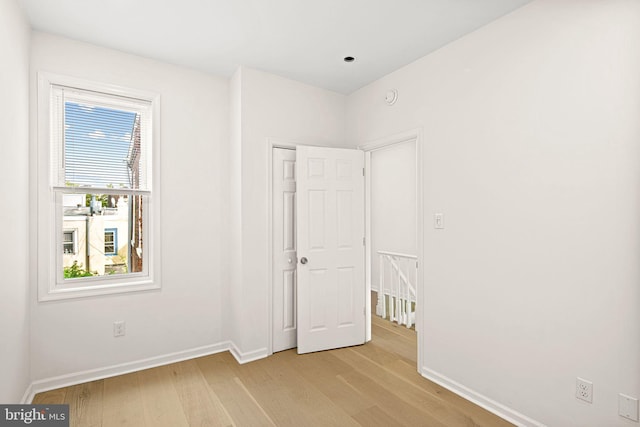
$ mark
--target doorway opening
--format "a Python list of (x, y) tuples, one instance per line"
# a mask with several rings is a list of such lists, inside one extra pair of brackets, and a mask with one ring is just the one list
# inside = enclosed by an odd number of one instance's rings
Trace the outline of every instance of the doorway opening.
[[(415, 335), (409, 332), (404, 336), (416, 336), (417, 344), (417, 369), (422, 365), (421, 354), (422, 333), (420, 328), (423, 286), (423, 272), (421, 266), (423, 241), (422, 226), (422, 152), (421, 131), (417, 129), (377, 140), (360, 146), (365, 153), (366, 175), (366, 273), (367, 295), (371, 297), (370, 314), (374, 318), (366, 323), (372, 326), (374, 320), (386, 318), (385, 322), (392, 322), (398, 328), (415, 328)], [(367, 330), (367, 337), (371, 340), (371, 330)]]
[(410, 329), (414, 328), (417, 302), (417, 283), (418, 269), (417, 258), (416, 213), (415, 140), (386, 146), (367, 154), (370, 159), (368, 201), (370, 243), (368, 247), (368, 254), (371, 261), (367, 271), (371, 288), (371, 300), (372, 313), (398, 326), (404, 326)]
[[(364, 153), (365, 165), (365, 264), (365, 340), (371, 340), (372, 311), (380, 311), (379, 301), (371, 296), (373, 291), (380, 291), (380, 256), (378, 252), (413, 256), (412, 266), (417, 266), (422, 256), (422, 232), (421, 171), (422, 153), (420, 143), (420, 132), (416, 130), (382, 139), (357, 147)], [(299, 264), (296, 242), (296, 228), (276, 224), (284, 216), (295, 217), (296, 194), (295, 157), (296, 144), (269, 141), (270, 149), (269, 163), (271, 180), (269, 184), (270, 198), (270, 260), (271, 268), (269, 296), (270, 327), (269, 354), (296, 346), (295, 335), (297, 316), (297, 279)], [(410, 280), (414, 288), (412, 305), (403, 313), (412, 319), (410, 323), (420, 325), (420, 302), (422, 283), (422, 268), (415, 268)], [(393, 213), (385, 212), (383, 217), (376, 207), (382, 203), (403, 211), (402, 221), (393, 226), (384, 215), (393, 217)], [(420, 330), (417, 326), (417, 368), (421, 367)], [(388, 204), (387, 194), (391, 194), (398, 199)], [(282, 156), (288, 156), (284, 168), (275, 162), (283, 162)], [(290, 183), (277, 183), (284, 177), (288, 177)], [(383, 190), (376, 197), (376, 181), (378, 190)], [(276, 198), (276, 192), (287, 193)], [(399, 312), (394, 300), (395, 314)], [(287, 295), (283, 297), (283, 289), (287, 289)], [(396, 169), (390, 171), (385, 169), (390, 167)]]

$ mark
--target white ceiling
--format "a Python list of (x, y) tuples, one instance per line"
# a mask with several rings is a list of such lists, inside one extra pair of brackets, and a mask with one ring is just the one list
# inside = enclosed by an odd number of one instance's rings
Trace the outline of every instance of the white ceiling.
[[(118, 0), (21, 0), (33, 28), (83, 41), (210, 72), (229, 77), (240, 64), (324, 88), (347, 94), (421, 57), (527, 3), (532, 0)], [(355, 56), (357, 61), (349, 64), (343, 61), (344, 56)]]

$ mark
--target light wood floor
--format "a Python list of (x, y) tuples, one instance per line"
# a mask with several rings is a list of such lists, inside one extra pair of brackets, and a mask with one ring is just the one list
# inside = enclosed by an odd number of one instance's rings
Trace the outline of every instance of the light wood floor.
[(94, 426), (172, 427), (189, 426), (478, 426), (496, 427), (512, 425), (420, 376), (416, 371), (416, 347), (415, 332), (393, 325), (374, 316), (372, 328), (373, 341), (361, 346), (297, 356), (294, 350), (285, 351), (255, 362), (241, 365), (227, 352), (38, 394), (33, 403), (69, 403), (71, 426), (85, 427)]

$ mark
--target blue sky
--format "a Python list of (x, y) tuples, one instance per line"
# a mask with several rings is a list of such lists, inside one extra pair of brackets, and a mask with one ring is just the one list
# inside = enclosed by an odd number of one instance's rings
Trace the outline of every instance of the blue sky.
[(65, 182), (84, 186), (103, 187), (112, 185), (116, 188), (129, 188), (129, 181), (126, 163), (136, 113), (70, 102), (65, 102)]

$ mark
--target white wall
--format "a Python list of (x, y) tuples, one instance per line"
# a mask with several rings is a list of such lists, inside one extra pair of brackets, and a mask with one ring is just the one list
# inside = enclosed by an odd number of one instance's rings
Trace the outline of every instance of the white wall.
[(268, 138), (284, 141), (290, 141), (312, 145), (339, 146), (345, 144), (345, 96), (337, 93), (314, 87), (249, 68), (241, 68), (234, 77), (236, 86), (235, 93), (240, 93), (240, 105), (234, 107), (234, 112), (240, 113), (241, 164), (231, 162), (242, 169), (239, 178), (234, 170), (230, 175), (241, 181), (241, 281), (232, 284), (242, 288), (235, 290), (243, 302), (233, 317), (242, 325), (232, 339), (243, 357), (248, 359), (266, 354), (269, 344), (269, 313), (268, 290), (269, 283), (268, 240), (269, 224), (268, 199), (269, 190), (268, 159)]
[(29, 177), (28, 173), (29, 151), (29, 110), (28, 106), (29, 92), (29, 50), (30, 28), (15, 0), (0, 1), (0, 55), (2, 62), (0, 69), (0, 85), (2, 92), (0, 99), (0, 114), (2, 121), (0, 128), (0, 169), (5, 177), (2, 193), (3, 206), (0, 210), (0, 242), (0, 266), (2, 273), (0, 284), (0, 336), (0, 364), (2, 371), (0, 385), (0, 403), (20, 403), (30, 382), (29, 361), (29, 271), (28, 267), (29, 251)]
[[(416, 218), (416, 149), (415, 142), (411, 141), (393, 145), (371, 152), (370, 176), (371, 180), (371, 244), (372, 248), (371, 281), (373, 290), (379, 290), (379, 250), (413, 255), (417, 255)], [(404, 269), (409, 266), (402, 263)], [(412, 273), (409, 278), (414, 281)]]
[[(424, 319), (423, 372), (496, 408), (495, 402), (544, 424), (556, 426), (612, 426), (629, 424), (617, 415), (617, 393), (640, 397), (640, 196), (640, 2), (624, 0), (595, 1), (539, 0), (352, 94), (348, 100), (348, 133), (350, 140), (361, 143), (421, 126), (424, 135), (425, 265)], [(594, 381), (594, 404), (585, 403), (574, 398), (576, 376)], [(383, 103), (385, 91), (391, 87), (399, 90), (398, 104), (390, 108)], [(445, 215), (445, 230), (433, 230), (432, 214), (441, 210)]]
[[(225, 339), (222, 327), (224, 303), (221, 299), (222, 278), (229, 277), (221, 260), (221, 247), (226, 244), (221, 215), (225, 193), (221, 187), (221, 178), (227, 171), (226, 149), (229, 127), (229, 89), (227, 80), (191, 70), (41, 33), (34, 33), (32, 37), (31, 76), (31, 96), (32, 132), (35, 128), (36, 94), (36, 72), (43, 71), (160, 93), (161, 107), (162, 260), (162, 287), (160, 291), (41, 303), (32, 298), (32, 378), (37, 381), (87, 370), (103, 368), (203, 347), (214, 347)], [(112, 322), (123, 319), (127, 324), (127, 336), (115, 339), (112, 335)]]
[[(640, 130), (637, 125), (640, 109), (640, 4), (629, 0), (539, 0), (347, 97), (243, 67), (230, 82), (190, 70), (44, 34), (34, 33), (31, 60), (31, 115), (35, 125), (35, 73), (41, 70), (154, 91), (162, 95), (163, 291), (58, 302), (32, 303), (32, 378), (38, 380), (218, 344), (230, 337), (244, 356), (261, 355), (268, 346), (268, 138), (320, 145), (360, 144), (421, 126), (424, 135), (425, 269), (423, 372), (492, 404), (491, 400), (510, 408), (513, 417), (523, 414), (549, 425), (625, 425), (617, 415), (617, 392), (640, 396), (640, 296), (639, 243)], [(2, 169), (27, 181), (27, 147), (12, 142), (26, 139), (28, 32), (13, 2), (0, 4), (0, 53), (15, 59), (3, 65), (1, 77), (8, 80), (0, 108), (16, 117), (0, 130)], [(3, 323), (19, 326), (1, 334), (13, 347), (2, 346), (1, 363), (12, 368), (9, 380), (0, 383), (0, 401), (17, 401), (28, 383), (27, 242), (0, 249), (6, 271), (1, 298)], [(2, 211), (13, 226), (6, 239), (27, 235), (27, 186), (8, 189), (18, 209)], [(576, 375), (594, 381), (595, 401), (591, 406), (573, 398)], [(391, 87), (398, 88), (400, 98), (393, 108), (383, 104), (384, 92)], [(112, 338), (112, 321), (127, 320), (127, 337)], [(432, 212), (444, 211), (446, 230), (432, 230)], [(226, 147), (231, 122), (231, 145)]]

